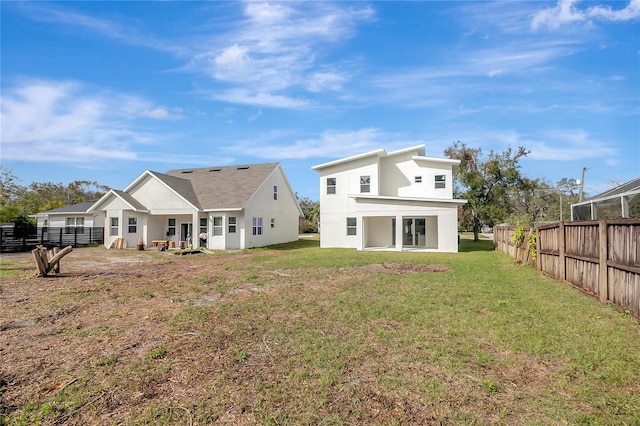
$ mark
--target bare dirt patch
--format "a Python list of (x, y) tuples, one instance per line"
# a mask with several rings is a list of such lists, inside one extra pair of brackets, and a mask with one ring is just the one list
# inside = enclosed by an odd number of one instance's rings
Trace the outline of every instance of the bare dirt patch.
[(378, 272), (407, 273), (449, 272), (449, 268), (441, 264), (426, 264), (402, 262), (387, 262), (389, 263), (373, 264), (361, 266), (360, 269), (369, 272)]

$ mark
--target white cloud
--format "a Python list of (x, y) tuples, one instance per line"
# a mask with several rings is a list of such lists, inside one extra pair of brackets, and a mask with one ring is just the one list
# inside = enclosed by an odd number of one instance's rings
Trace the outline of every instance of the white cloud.
[(131, 121), (140, 117), (159, 119), (172, 119), (176, 116), (163, 107), (155, 107), (139, 97), (115, 93), (90, 91), (78, 82), (62, 81), (28, 80), (4, 90), (2, 96), (2, 105), (0, 116), (2, 123), (1, 135), (2, 157), (6, 160), (16, 160), (78, 162), (95, 159), (135, 159), (136, 155), (132, 149), (133, 145), (153, 143), (156, 136), (136, 131)]
[(409, 140), (405, 139), (400, 135), (386, 133), (376, 128), (364, 128), (359, 130), (335, 131), (326, 131), (316, 137), (298, 139), (290, 144), (281, 144), (280, 140), (290, 136), (277, 133), (264, 136), (262, 140), (255, 140), (233, 144), (233, 152), (246, 148), (254, 156), (266, 159), (281, 159), (286, 160), (291, 159), (330, 158), (341, 158), (374, 150), (384, 148), (388, 151), (424, 143), (423, 141)]
[(308, 102), (303, 99), (298, 99), (283, 95), (272, 94), (268, 92), (256, 91), (246, 90), (248, 89), (237, 88), (219, 92), (211, 93), (210, 96), (216, 100), (220, 100), (234, 104), (240, 104), (276, 108), (286, 108), (290, 109), (297, 108), (303, 108), (308, 106)]
[(99, 18), (79, 12), (70, 8), (49, 2), (12, 2), (17, 9), (34, 20), (42, 22), (63, 24), (97, 33), (107, 37), (123, 41), (132, 45), (142, 46), (179, 55), (186, 54), (184, 44), (174, 42), (170, 40), (162, 40), (141, 32), (135, 28), (117, 23), (107, 19)]
[(373, 12), (369, 7), (336, 5), (327, 2), (275, 4), (249, 2), (244, 5), (244, 19), (232, 29), (205, 43), (207, 47), (192, 58), (188, 68), (208, 75), (217, 82), (230, 86), (223, 89), (217, 99), (229, 102), (247, 103), (269, 107), (296, 108), (300, 106), (300, 101), (293, 101), (292, 92), (302, 93), (306, 91), (316, 93), (327, 90), (336, 91), (350, 78), (350, 72), (342, 69), (341, 65), (323, 63), (322, 56), (325, 47), (348, 38), (353, 34), (357, 22), (373, 18)]
[(580, 0), (559, 0), (555, 7), (545, 9), (534, 14), (531, 24), (532, 29), (537, 30), (542, 27), (546, 27), (552, 30), (556, 30), (563, 25), (578, 22), (590, 23), (594, 20), (619, 21), (627, 21), (640, 19), (640, 0), (631, 0), (624, 8), (615, 10), (607, 6), (592, 6), (585, 9), (579, 9)]
[(589, 133), (581, 129), (570, 129), (568, 130), (559, 130), (547, 132), (540, 136), (541, 140), (529, 145), (531, 150), (529, 158), (536, 160), (544, 160), (567, 161), (591, 159), (600, 159), (613, 162), (619, 151), (611, 147), (610, 143), (594, 140)]

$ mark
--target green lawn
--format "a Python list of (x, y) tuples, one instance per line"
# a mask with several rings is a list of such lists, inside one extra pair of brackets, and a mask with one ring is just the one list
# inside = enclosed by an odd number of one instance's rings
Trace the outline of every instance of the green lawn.
[[(297, 243), (230, 254), (218, 254), (188, 259), (191, 272), (182, 274), (182, 303), (173, 310), (151, 311), (157, 328), (146, 331), (158, 335), (153, 347), (133, 357), (113, 349), (68, 375), (81, 378), (59, 393), (36, 393), (31, 404), (7, 409), (13, 402), (4, 400), (7, 424), (49, 424), (60, 418), (82, 424), (319, 424), (502, 424), (506, 425), (579, 424), (640, 424), (640, 324), (632, 316), (583, 294), (568, 285), (543, 276), (528, 266), (516, 265), (508, 256), (492, 251), (491, 241), (462, 240), (458, 254), (366, 252), (343, 249), (320, 249), (316, 239), (301, 239)], [(133, 290), (117, 286), (118, 295), (125, 303), (152, 304), (168, 296), (177, 301), (175, 288), (141, 284)], [(89, 327), (82, 338), (108, 343), (141, 325)], [(216, 273), (205, 270), (206, 263), (220, 262)], [(85, 302), (98, 310), (101, 302), (90, 297)], [(190, 303), (210, 296), (214, 303)], [(439, 272), (430, 272), (426, 265), (440, 265)], [(176, 268), (187, 259), (170, 259)], [(113, 408), (119, 404), (129, 404), (127, 410)], [(132, 400), (123, 395), (145, 395)]]

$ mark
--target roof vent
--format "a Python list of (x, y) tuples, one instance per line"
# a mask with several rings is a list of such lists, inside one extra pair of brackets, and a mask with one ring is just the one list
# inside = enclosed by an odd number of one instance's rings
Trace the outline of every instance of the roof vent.
[(249, 169), (249, 166), (243, 166), (241, 167), (237, 167), (237, 170), (245, 170)]
[(189, 174), (194, 172), (191, 170), (186, 170), (188, 171), (183, 171), (180, 173), (185, 174)]
[(222, 170), (220, 168), (216, 168), (214, 169), (210, 169), (209, 172), (217, 172)]

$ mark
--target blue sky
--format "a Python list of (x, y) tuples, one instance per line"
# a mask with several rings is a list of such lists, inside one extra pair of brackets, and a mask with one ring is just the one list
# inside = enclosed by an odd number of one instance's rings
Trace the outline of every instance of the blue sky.
[(640, 175), (640, 1), (544, 1), (278, 2), (19, 2), (1, 1), (1, 164), (26, 183), (90, 180), (122, 190), (146, 169), (162, 172), (175, 168), (202, 167), (280, 161), (296, 193), (318, 200), (318, 178), (313, 165), (380, 148), (390, 151), (425, 143), (427, 156), (443, 157), (444, 150), (458, 140), (485, 153), (523, 146), (532, 152), (520, 163), (525, 176), (544, 179), (553, 184), (564, 177), (578, 179), (586, 166), (585, 190), (592, 195)]

